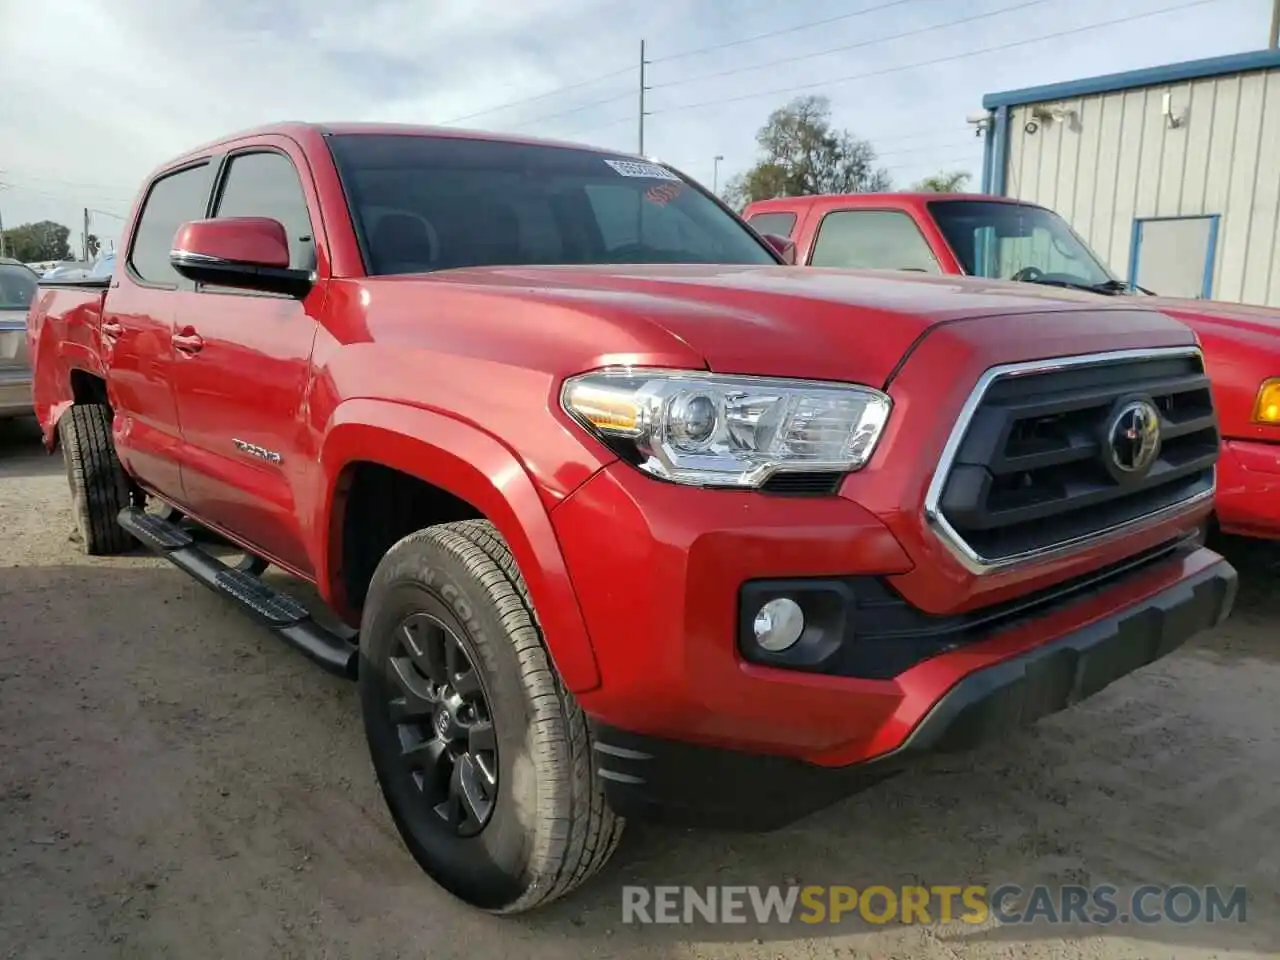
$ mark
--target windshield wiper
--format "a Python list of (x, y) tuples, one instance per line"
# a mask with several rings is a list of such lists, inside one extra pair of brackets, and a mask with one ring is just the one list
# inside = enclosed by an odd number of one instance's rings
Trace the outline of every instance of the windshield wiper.
[(1086, 284), (1062, 280), (1038, 277), (1021, 281), (1035, 284), (1056, 287), (1081, 290), (1089, 292), (1102, 292), (1098, 287)]
[(1127, 292), (1131, 289), (1128, 283), (1115, 279), (1110, 279), (1090, 286), (1090, 288), (1101, 292), (1112, 293), (1120, 293)]
[(1116, 295), (1128, 291), (1129, 287), (1127, 283), (1117, 280), (1109, 280), (1093, 284), (1038, 277), (1022, 281), (1042, 285), (1073, 289), (1108, 295)]

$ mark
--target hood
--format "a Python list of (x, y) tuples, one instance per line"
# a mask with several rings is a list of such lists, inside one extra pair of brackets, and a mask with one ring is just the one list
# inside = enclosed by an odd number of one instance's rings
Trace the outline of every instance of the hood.
[(1258, 334), (1280, 335), (1280, 309), (1269, 307), (1206, 300), (1173, 298), (1154, 296), (1140, 298), (1144, 304), (1183, 321), (1194, 327), (1200, 322), (1207, 322), (1219, 327), (1232, 327)]
[[(490, 267), (443, 271), (424, 276), (380, 278), (391, 283), (426, 283), (518, 300), (524, 305), (560, 306), (625, 329), (627, 342), (643, 340), (639, 327), (657, 327), (700, 355), (712, 370), (724, 373), (767, 375), (883, 383), (908, 352), (934, 326), (973, 318), (1019, 314), (1122, 312), (1152, 320), (1133, 329), (1139, 337), (1151, 334), (1146, 342), (1185, 343), (1189, 334), (1154, 311), (1137, 309), (1132, 298), (1109, 300), (1090, 293), (962, 277), (779, 266), (687, 265)], [(580, 339), (593, 340), (599, 329), (584, 323)], [(551, 318), (540, 332), (548, 337), (557, 335)]]

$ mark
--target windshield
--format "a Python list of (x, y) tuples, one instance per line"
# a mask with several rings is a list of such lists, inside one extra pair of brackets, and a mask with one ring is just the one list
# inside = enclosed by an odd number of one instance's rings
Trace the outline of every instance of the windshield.
[(364, 248), (369, 272), (374, 275), (417, 272), (486, 265), (686, 263), (777, 264), (779, 260), (734, 217), (697, 188), (661, 165), (574, 148), (457, 138), (356, 133), (328, 138)]
[(955, 201), (934, 201), (929, 204), (932, 215), (968, 275), (995, 279), (1011, 279), (1094, 287), (1118, 282), (1060, 216), (1044, 208), (1013, 203), (959, 200)]
[(8, 264), (0, 264), (0, 310), (27, 310), (37, 290), (37, 279), (32, 271), (23, 266)]

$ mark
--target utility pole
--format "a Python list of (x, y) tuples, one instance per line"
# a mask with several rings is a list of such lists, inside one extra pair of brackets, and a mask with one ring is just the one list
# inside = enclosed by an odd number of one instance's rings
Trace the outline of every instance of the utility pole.
[(88, 208), (84, 208), (83, 213), (83, 226), (82, 243), (83, 251), (82, 261), (87, 263), (90, 259), (89, 243), (90, 221), (90, 212)]
[(3, 258), (6, 254), (6, 240), (4, 230), (2, 213), (0, 216), (0, 258)]
[(642, 157), (645, 151), (644, 146), (644, 128), (646, 112), (645, 108), (646, 78), (646, 47), (645, 40), (641, 39), (640, 44), (639, 87), (638, 145), (638, 152)]
[(1270, 49), (1280, 49), (1280, 0), (1274, 0), (1271, 22), (1269, 42)]
[(713, 195), (718, 196), (718, 167), (720, 162), (724, 160), (723, 155), (716, 155), (713, 159)]

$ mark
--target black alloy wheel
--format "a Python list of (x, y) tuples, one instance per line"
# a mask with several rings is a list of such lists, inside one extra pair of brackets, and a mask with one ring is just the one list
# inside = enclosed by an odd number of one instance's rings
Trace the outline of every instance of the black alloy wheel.
[(498, 794), (498, 744), (483, 681), (463, 642), (449, 626), (427, 612), (415, 612), (403, 620), (397, 629), (392, 654), (388, 661), (391, 698), (387, 704), (390, 718), (396, 725), (402, 750), (401, 759), (421, 793), (424, 803), (459, 837), (472, 837), (481, 832), (490, 820)]
[(505, 540), (487, 520), (467, 520), (426, 527), (397, 541), (380, 560), (365, 595), (360, 630), (360, 659), (357, 681), (365, 733), (378, 782), (400, 836), (421, 868), (445, 889), (468, 904), (497, 914), (519, 913), (561, 897), (598, 871), (616, 848), (625, 823), (608, 806), (592, 755), (592, 737), (585, 715), (563, 683), (546, 648), (526, 585)]

